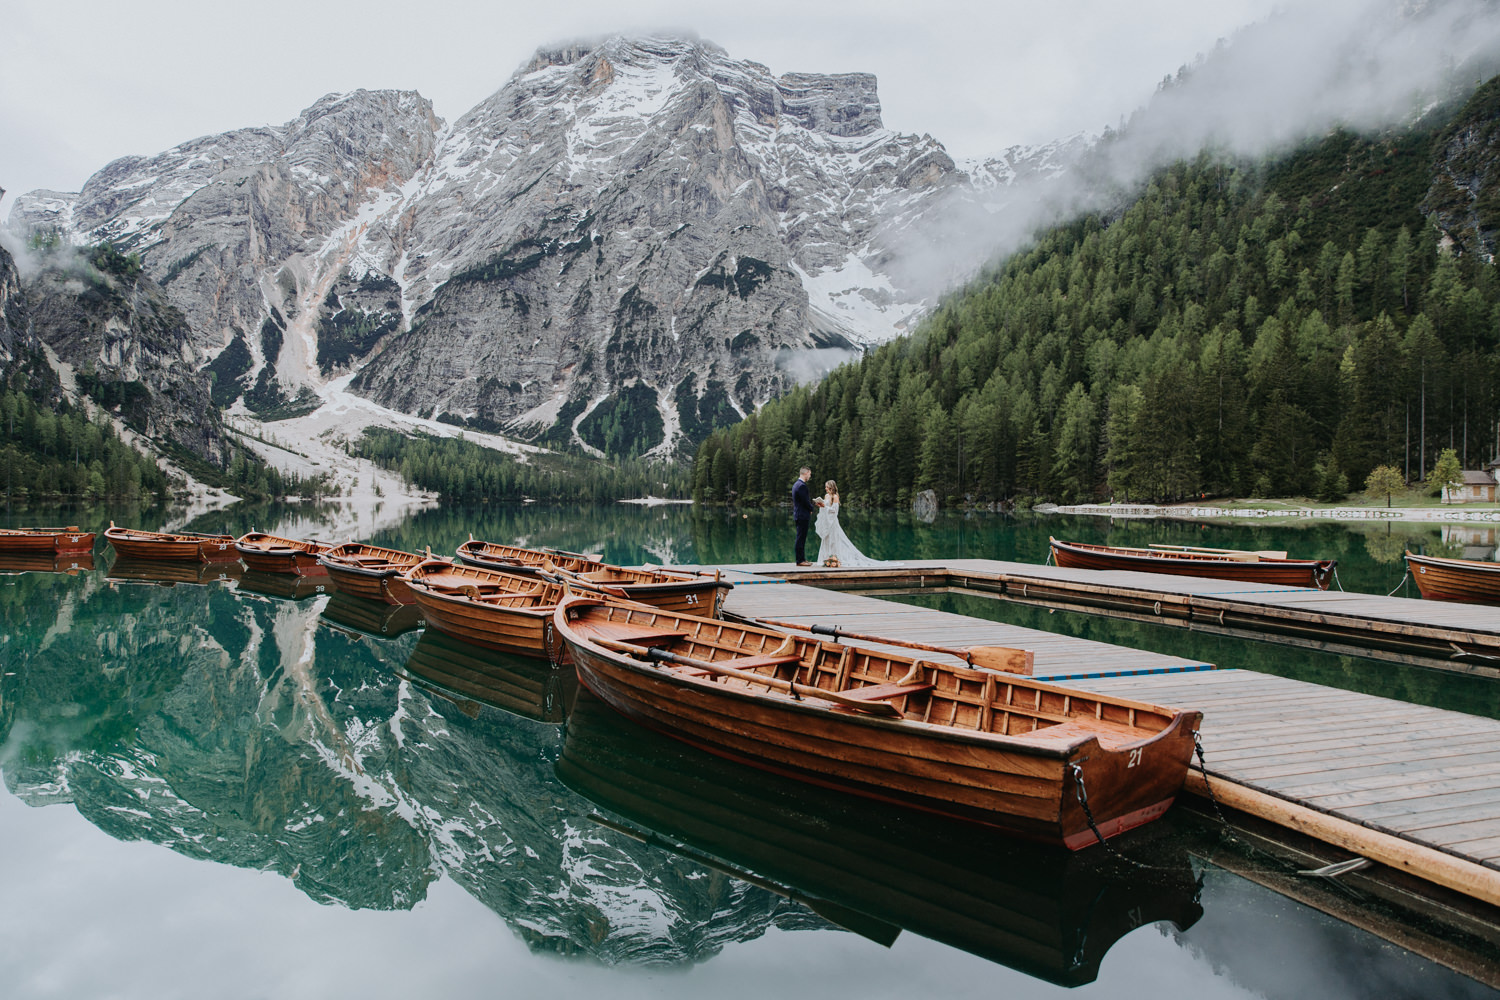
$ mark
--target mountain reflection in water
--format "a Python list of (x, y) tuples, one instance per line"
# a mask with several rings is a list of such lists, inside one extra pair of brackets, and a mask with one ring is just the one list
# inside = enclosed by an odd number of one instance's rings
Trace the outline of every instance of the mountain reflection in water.
[[(186, 857), (281, 875), (313, 900), (351, 909), (410, 911), (443, 879), (493, 911), (536, 953), (658, 968), (707, 962), (731, 944), (768, 936), (760, 951), (855, 954), (864, 988), (913, 951), (970, 970), (997, 993), (1023, 980), (999, 964), (1060, 984), (1098, 983), (1116, 996), (1142, 996), (1153, 956), (1170, 964), (1156, 983), (1183, 973), (1272, 996), (1492, 996), (1492, 990), (1201, 861), (1223, 854), (1222, 844), (1197, 821), (1173, 815), (1118, 841), (1136, 867), (1102, 852), (1053, 853), (961, 826), (784, 781), (704, 755), (616, 718), (577, 689), (572, 673), (471, 648), (300, 578), (268, 578), (217, 565), (175, 578), (101, 554), (99, 570), (43, 565), (0, 570), (0, 774), (11, 794), (34, 806), (66, 803), (111, 837), (163, 845)], [(571, 523), (559, 511), (497, 512), (478, 533), (506, 542), (523, 533), (567, 549), (589, 548), (585, 526), (609, 559), (638, 563), (679, 538), (677, 555), (773, 556), (788, 536), (782, 515), (747, 522), (748, 542), (736, 542), (739, 518), (587, 511)], [(402, 528), (425, 542), (461, 541), (459, 517), (445, 513)], [(744, 967), (726, 954), (707, 981), (674, 980), (715, 990)], [(834, 927), (895, 944), (888, 954)], [(947, 988), (942, 970), (928, 969), (923, 980)]]

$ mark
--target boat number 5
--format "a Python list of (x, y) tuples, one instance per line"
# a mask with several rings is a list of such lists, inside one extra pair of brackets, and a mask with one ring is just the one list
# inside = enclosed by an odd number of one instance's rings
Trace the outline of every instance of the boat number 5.
[(1142, 754), (1142, 749), (1138, 748), (1129, 751), (1127, 768), (1133, 768), (1140, 762)]

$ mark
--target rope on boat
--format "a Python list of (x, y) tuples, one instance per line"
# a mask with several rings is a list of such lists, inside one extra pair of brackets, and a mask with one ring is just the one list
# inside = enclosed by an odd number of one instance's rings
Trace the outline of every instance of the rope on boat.
[(1332, 569), (1332, 574), (1334, 582), (1340, 592), (1344, 592), (1345, 589), (1342, 585), (1338, 575), (1337, 566), (1335, 565)]
[(1386, 596), (1393, 596), (1397, 591), (1402, 589), (1410, 575), (1410, 568), (1408, 566), (1401, 579), (1393, 590), (1389, 592)]

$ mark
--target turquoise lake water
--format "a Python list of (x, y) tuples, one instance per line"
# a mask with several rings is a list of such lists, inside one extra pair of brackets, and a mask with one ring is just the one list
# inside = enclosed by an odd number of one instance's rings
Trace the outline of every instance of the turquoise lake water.
[[(1497, 967), (1491, 946), (1441, 928), (1416, 927), (1368, 900), (1349, 900), (1366, 928), (1402, 927), (1417, 952), (1264, 886), (1295, 877), (1294, 866), (1222, 838), (1214, 822), (1184, 810), (1119, 841), (1125, 860), (1100, 851), (1067, 855), (777, 779), (706, 756), (623, 722), (578, 688), (570, 673), (481, 651), (418, 629), (415, 615), (360, 603), (322, 587), (213, 567), (183, 577), (117, 564), (101, 539), (91, 568), (67, 574), (0, 566), (0, 885), (0, 977), (6, 997), (592, 996), (1133, 997), (1483, 997), (1495, 992), (1463, 972)], [(1338, 559), (1344, 587), (1383, 594), (1400, 583), (1402, 547), (1473, 554), (1494, 541), (1433, 526), (1235, 527), (1062, 518), (943, 515), (930, 524), (900, 514), (851, 511), (842, 518), (852, 540), (882, 559), (992, 558), (1042, 562), (1048, 533), (1074, 539), (1277, 548)], [(618, 564), (787, 562), (792, 535), (786, 513), (620, 507), (502, 507), (422, 512), (365, 541), (446, 553), (469, 536), (595, 552)], [(956, 595), (906, 600), (1494, 716), (1493, 681)], [(269, 530), (307, 508), (201, 518), (197, 529)], [(57, 514), (26, 512), (2, 523), (55, 523)], [(1458, 972), (1442, 963), (1444, 948), (1468, 956)]]

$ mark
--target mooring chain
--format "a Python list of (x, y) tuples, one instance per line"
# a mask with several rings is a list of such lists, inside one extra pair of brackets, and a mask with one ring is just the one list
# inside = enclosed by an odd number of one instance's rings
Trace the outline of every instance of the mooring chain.
[(1222, 832), (1228, 833), (1229, 823), (1225, 817), (1209, 782), (1200, 731), (1194, 730), (1192, 735), (1200, 773), (1203, 778), (1204, 786), (1210, 801), (1221, 824)]
[(1075, 795), (1083, 811), (1089, 827), (1104, 850), (1114, 858), (1138, 868), (1147, 869), (1152, 867), (1125, 855), (1108, 843), (1098, 826), (1089, 805), (1081, 765), (1076, 761), (1069, 761), (1068, 764), (1074, 780)]

